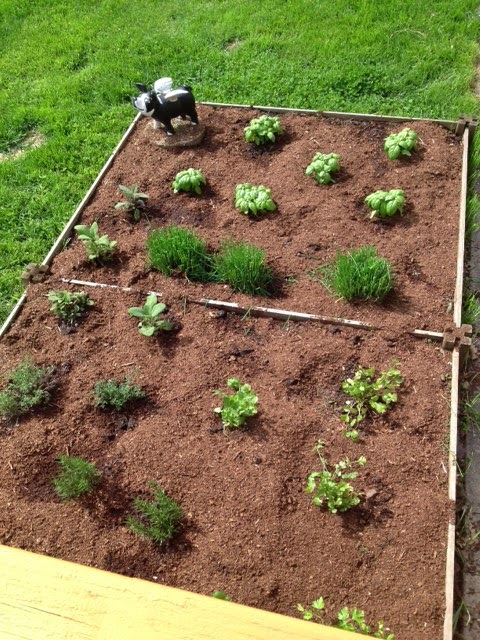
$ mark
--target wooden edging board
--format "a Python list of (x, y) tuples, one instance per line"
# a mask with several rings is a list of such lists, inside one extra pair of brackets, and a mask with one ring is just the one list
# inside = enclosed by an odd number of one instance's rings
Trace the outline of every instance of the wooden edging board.
[[(463, 154), (456, 283), (454, 299), (454, 326), (461, 326), (461, 315), (463, 283), (464, 242), (468, 177), (468, 142), (473, 126), (468, 122), (463, 131)], [(443, 126), (451, 130), (459, 130), (457, 121), (347, 113), (260, 106), (202, 102), (206, 106), (231, 108), (231, 107), (283, 113), (302, 113), (344, 119), (392, 122), (404, 122), (427, 121)], [(142, 114), (138, 113), (118, 144), (43, 261), (41, 265), (49, 265), (56, 254), (60, 252), (84, 209), (90, 200), (96, 188), (133, 131)], [(456, 494), (456, 464), (458, 423), (460, 360), (458, 348), (455, 347), (452, 354), (452, 377), (449, 456), (449, 499), (455, 504)], [(452, 640), (453, 634), (455, 522), (449, 524), (446, 567), (446, 603), (443, 640)], [(172, 631), (173, 635), (162, 635), (162, 638), (171, 638), (175, 640), (186, 638), (212, 638), (227, 637), (233, 640), (247, 638), (267, 638), (267, 635), (235, 635), (237, 628), (229, 614), (228, 634), (224, 636), (212, 635), (199, 636), (197, 631), (192, 635), (185, 635), (192, 624), (196, 630), (195, 615), (191, 616), (184, 611), (182, 619)], [(13, 580), (11, 572), (15, 573), (15, 562), (10, 565), (10, 573), (4, 565), (5, 558), (18, 553), (28, 553), (0, 546), (0, 551), (2, 574), (8, 581)], [(6, 333), (18, 314), (26, 299), (26, 294), (24, 293), (0, 329), (0, 339)], [(115, 579), (141, 581), (131, 578), (126, 578), (87, 567), (81, 567), (87, 582), (93, 580), (96, 573), (106, 574), (113, 583)], [(326, 635), (299, 635), (295, 631), (295, 637), (303, 638), (343, 639), (346, 634), (338, 635), (339, 631), (326, 627)], [(33, 571), (29, 570), (26, 574), (25, 582), (20, 582), (18, 596), (20, 602), (25, 601), (28, 594)], [(62, 561), (32, 554), (27, 555), (42, 558), (43, 566), (54, 574)], [(242, 607), (251, 612), (257, 621), (276, 614)], [(63, 592), (55, 587), (48, 595), (45, 589), (45, 606), (50, 610), (54, 603), (47, 599)], [(218, 630), (224, 619), (222, 613), (216, 612), (212, 617), (213, 627)], [(282, 622), (280, 626), (282, 630), (287, 628), (293, 619), (286, 616), (278, 616)], [(142, 621), (140, 607), (129, 611), (133, 619)], [(108, 600), (109, 606), (115, 607), (115, 586), (109, 593)], [(152, 589), (170, 590), (172, 588), (146, 583)], [(89, 614), (86, 610), (81, 623), (89, 626)], [(272, 635), (272, 629), (269, 629), (268, 638), (287, 638), (287, 635)], [(58, 636), (41, 635), (31, 636), (37, 640)], [(5, 627), (10, 634), (14, 633), (15, 623)], [(100, 635), (86, 636), (86, 638), (106, 638), (112, 636)], [(66, 621), (68, 614), (63, 612), (55, 614)], [(148, 628), (142, 634), (142, 638), (154, 637), (145, 634), (152, 630)], [(205, 597), (192, 594), (187, 595), (194, 599)], [(117, 621), (118, 612), (112, 619), (113, 624)], [(310, 625), (321, 631), (322, 627), (318, 625)], [(139, 637), (125, 635), (118, 638)], [(18, 637), (17, 634), (4, 637)], [(67, 637), (64, 633), (61, 637)]]

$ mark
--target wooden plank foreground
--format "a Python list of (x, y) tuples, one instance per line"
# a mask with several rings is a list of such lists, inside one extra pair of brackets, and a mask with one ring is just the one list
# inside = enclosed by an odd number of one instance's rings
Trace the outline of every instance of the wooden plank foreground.
[(76, 564), (0, 545), (0, 572), (2, 585), (0, 589), (0, 639), (5, 640), (113, 640), (248, 640), (352, 640), (352, 633), (236, 604), (129, 577), (122, 576)]

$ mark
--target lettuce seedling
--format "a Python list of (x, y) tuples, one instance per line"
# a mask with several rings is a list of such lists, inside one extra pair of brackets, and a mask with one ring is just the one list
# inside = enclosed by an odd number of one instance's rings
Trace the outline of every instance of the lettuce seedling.
[(412, 151), (416, 148), (417, 134), (412, 130), (408, 128), (404, 128), (401, 132), (392, 134), (387, 137), (384, 142), (384, 149), (386, 152), (389, 159), (393, 160), (398, 158), (403, 155), (410, 156)]
[(160, 330), (167, 331), (171, 331), (174, 327), (173, 323), (165, 319), (160, 319), (158, 316), (166, 310), (166, 305), (163, 303), (157, 303), (157, 297), (154, 293), (147, 297), (146, 302), (143, 307), (134, 307), (128, 309), (128, 314), (132, 316), (140, 319), (139, 325), (139, 333), (145, 336), (150, 337)]
[(319, 152), (314, 155), (311, 162), (305, 171), (306, 175), (313, 175), (319, 184), (327, 184), (335, 182), (331, 176), (331, 174), (340, 171), (340, 156), (335, 153), (323, 154)]
[(84, 311), (89, 307), (93, 306), (94, 302), (83, 292), (71, 293), (68, 291), (65, 290), (61, 291), (51, 291), (48, 295), (48, 300), (53, 303), (50, 309), (55, 315), (65, 322), (73, 324)]
[(138, 191), (138, 185), (135, 184), (130, 188), (120, 184), (118, 187), (122, 193), (126, 196), (127, 200), (125, 201), (119, 202), (115, 205), (115, 209), (122, 209), (131, 215), (136, 222), (140, 219), (142, 210), (146, 207), (146, 201), (150, 197), (146, 194)]
[(94, 221), (90, 227), (83, 225), (76, 225), (74, 228), (78, 235), (80, 241), (84, 242), (89, 260), (104, 261), (110, 259), (111, 255), (115, 248), (117, 243), (116, 241), (109, 241), (108, 235), (99, 236), (98, 231), (98, 224)]
[(196, 169), (190, 168), (180, 172), (178, 172), (172, 184), (172, 187), (175, 194), (179, 193), (181, 191), (199, 194), (201, 194), (201, 185), (206, 185), (206, 180), (202, 173)]
[(248, 143), (253, 143), (257, 145), (263, 145), (269, 143), (274, 143), (277, 135), (282, 133), (282, 129), (280, 123), (279, 118), (275, 116), (263, 115), (257, 119), (252, 119), (249, 125), (244, 129), (245, 139)]
[[(344, 512), (359, 504), (360, 500), (360, 495), (346, 480), (355, 479), (358, 475), (356, 471), (350, 471), (352, 464), (348, 457), (344, 460), (340, 460), (335, 466), (333, 471), (328, 471), (326, 462), (324, 458), (320, 457), (323, 467), (323, 471), (310, 473), (307, 478), (307, 486), (304, 493), (314, 494), (312, 501), (315, 505), (320, 507), (325, 506), (331, 513)], [(362, 456), (357, 461), (358, 466), (364, 466), (366, 459)]]
[(215, 413), (220, 414), (224, 428), (233, 429), (241, 428), (245, 423), (248, 417), (255, 416), (258, 412), (257, 406), (258, 398), (252, 390), (250, 384), (241, 384), (238, 379), (227, 379), (227, 386), (236, 392), (232, 395), (227, 395), (217, 389), (214, 393), (222, 397), (222, 407), (218, 407), (214, 409)]
[(237, 184), (235, 196), (235, 207), (240, 209), (243, 213), (247, 215), (250, 213), (257, 215), (265, 211), (275, 211), (277, 207), (273, 200), (271, 198), (271, 190), (266, 188), (262, 185), (258, 186), (251, 185), (251, 183)]
[(405, 201), (405, 194), (403, 190), (394, 189), (387, 192), (383, 191), (377, 191), (369, 195), (365, 198), (365, 202), (372, 210), (370, 215), (370, 219), (390, 217), (398, 212), (402, 213), (403, 208)]

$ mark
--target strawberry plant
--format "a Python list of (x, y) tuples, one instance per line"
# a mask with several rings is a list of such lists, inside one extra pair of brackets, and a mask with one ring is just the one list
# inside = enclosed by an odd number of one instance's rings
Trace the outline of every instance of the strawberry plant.
[(398, 212), (402, 213), (403, 208), (405, 201), (405, 195), (403, 190), (395, 189), (387, 192), (383, 191), (377, 191), (369, 195), (365, 198), (365, 202), (372, 210), (370, 215), (370, 219), (390, 217)]
[(335, 153), (324, 154), (317, 152), (312, 159), (305, 172), (308, 175), (313, 175), (315, 179), (318, 183), (323, 185), (335, 182), (331, 176), (331, 174), (340, 171), (340, 156)]
[(166, 319), (160, 319), (159, 315), (165, 312), (166, 308), (166, 304), (157, 302), (157, 296), (152, 294), (147, 296), (146, 303), (141, 307), (133, 307), (128, 309), (128, 314), (132, 316), (140, 319), (139, 325), (139, 333), (145, 336), (149, 337), (161, 330), (166, 331), (170, 331), (174, 329), (174, 324)]
[(222, 397), (222, 407), (218, 407), (214, 409), (215, 413), (220, 414), (224, 428), (231, 429), (237, 429), (242, 427), (248, 418), (257, 414), (258, 410), (256, 406), (258, 402), (258, 398), (252, 390), (250, 385), (241, 383), (238, 379), (233, 378), (227, 380), (227, 386), (235, 392), (231, 395), (227, 395), (217, 389), (214, 393)]
[(78, 225), (74, 227), (78, 234), (79, 240), (83, 242), (86, 248), (88, 259), (101, 262), (110, 259), (111, 255), (115, 248), (117, 243), (116, 241), (110, 241), (107, 235), (99, 236), (98, 231), (98, 224), (94, 221), (90, 227), (83, 225)]
[(80, 497), (82, 495), (91, 491), (102, 479), (102, 475), (95, 465), (79, 457), (61, 455), (58, 460), (61, 467), (61, 471), (52, 481), (57, 492), (63, 500), (68, 500)]
[(138, 185), (135, 184), (130, 188), (120, 184), (118, 187), (121, 192), (125, 195), (127, 201), (117, 202), (114, 209), (123, 209), (132, 216), (136, 222), (140, 219), (142, 210), (146, 207), (146, 201), (150, 197), (146, 194), (138, 191)]
[(403, 155), (410, 156), (412, 151), (416, 148), (417, 138), (417, 134), (412, 130), (408, 128), (404, 128), (401, 132), (389, 135), (384, 142), (384, 149), (386, 152), (389, 159), (393, 160), (398, 158)]
[(253, 143), (257, 145), (263, 145), (276, 142), (276, 135), (282, 134), (282, 129), (280, 123), (279, 118), (275, 116), (263, 115), (256, 119), (252, 119), (249, 124), (244, 130), (245, 140), (250, 143)]
[(93, 306), (94, 302), (83, 292), (71, 293), (68, 291), (64, 290), (62, 291), (51, 291), (48, 295), (48, 300), (53, 303), (49, 310), (66, 323), (73, 324), (87, 308)]
[(342, 384), (342, 390), (353, 398), (347, 401), (340, 417), (345, 424), (352, 428), (359, 424), (366, 416), (369, 410), (380, 415), (386, 413), (397, 400), (397, 395), (394, 391), (403, 381), (399, 370), (394, 368), (382, 373), (375, 380), (375, 369), (359, 367), (353, 378), (346, 379)]
[[(340, 460), (335, 466), (333, 471), (329, 471), (325, 460), (321, 455), (320, 457), (323, 467), (323, 471), (310, 473), (307, 478), (307, 486), (305, 490), (306, 494), (314, 494), (312, 500), (315, 505), (320, 507), (325, 506), (331, 513), (344, 512), (359, 504), (360, 500), (360, 494), (345, 480), (350, 480), (355, 479), (358, 475), (356, 471), (351, 471), (352, 465), (348, 457), (344, 460)], [(366, 459), (362, 456), (357, 461), (357, 466), (364, 466)]]
[(202, 173), (196, 169), (190, 168), (180, 172), (178, 172), (172, 184), (172, 187), (175, 194), (179, 193), (181, 191), (199, 194), (201, 194), (201, 185), (206, 185), (206, 180)]
[(146, 501), (138, 497), (134, 499), (133, 503), (137, 516), (128, 516), (126, 523), (130, 530), (140, 536), (149, 538), (155, 543), (160, 544), (172, 538), (177, 527), (184, 515), (182, 508), (172, 499), (168, 497), (164, 491), (158, 487), (157, 483), (150, 483), (154, 498), (153, 502)]
[(243, 213), (247, 215), (250, 213), (257, 215), (265, 211), (275, 211), (277, 207), (273, 200), (271, 198), (271, 190), (264, 187), (263, 185), (255, 186), (247, 183), (236, 185), (235, 202), (235, 207), (240, 209)]

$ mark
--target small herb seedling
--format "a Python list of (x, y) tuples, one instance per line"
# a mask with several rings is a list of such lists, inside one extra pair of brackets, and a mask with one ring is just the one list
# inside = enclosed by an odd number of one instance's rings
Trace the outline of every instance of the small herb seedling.
[(153, 502), (146, 501), (138, 497), (134, 499), (133, 504), (138, 517), (128, 516), (126, 523), (130, 530), (142, 537), (149, 538), (155, 543), (160, 544), (172, 538), (177, 527), (184, 515), (182, 508), (172, 499), (168, 497), (164, 491), (158, 487), (157, 483), (149, 483), (154, 495)]
[(102, 409), (111, 407), (118, 411), (122, 410), (126, 404), (135, 400), (144, 398), (145, 394), (138, 385), (131, 384), (131, 379), (127, 375), (125, 382), (121, 383), (113, 379), (105, 380), (100, 380), (94, 385), (95, 406), (102, 408)]
[(132, 316), (140, 319), (139, 325), (139, 333), (145, 336), (150, 337), (160, 330), (167, 331), (171, 331), (174, 327), (173, 323), (168, 320), (159, 318), (159, 315), (165, 312), (166, 308), (166, 304), (157, 302), (157, 297), (154, 293), (147, 297), (146, 302), (142, 307), (133, 307), (128, 309), (128, 314)]
[(325, 608), (325, 603), (323, 597), (321, 597), (316, 600), (312, 602), (310, 606), (305, 607), (299, 603), (296, 608), (302, 615), (303, 620), (316, 622), (321, 623), (323, 620), (323, 615)]
[[(321, 456), (319, 457), (323, 467), (323, 471), (310, 473), (307, 478), (307, 486), (304, 493), (310, 494), (314, 494), (312, 500), (315, 505), (321, 507), (325, 506), (331, 513), (344, 512), (359, 504), (360, 500), (360, 495), (346, 480), (354, 480), (358, 475), (356, 471), (351, 471), (352, 464), (348, 457), (344, 460), (340, 460), (335, 466), (333, 471), (329, 471), (325, 459)], [(366, 462), (366, 458), (362, 456), (357, 461), (358, 466), (364, 466)]]
[(223, 591), (215, 591), (212, 593), (212, 597), (222, 600), (230, 602), (232, 601), (232, 598), (229, 596)]
[(377, 191), (369, 195), (365, 199), (365, 203), (373, 210), (370, 214), (370, 219), (384, 218), (393, 216), (396, 212), (402, 213), (403, 208), (405, 201), (405, 194), (403, 190), (395, 189), (387, 192), (383, 191)]
[(201, 194), (201, 185), (206, 185), (206, 180), (202, 173), (196, 169), (190, 168), (180, 172), (178, 172), (172, 184), (172, 187), (175, 194), (179, 193), (181, 191), (192, 193), (199, 195)]
[(95, 465), (79, 457), (63, 455), (58, 458), (61, 469), (59, 474), (52, 481), (57, 492), (63, 500), (68, 500), (80, 497), (82, 495), (91, 491), (102, 479), (102, 475)]
[(408, 128), (404, 128), (401, 132), (389, 135), (384, 142), (384, 149), (386, 152), (389, 159), (393, 160), (398, 158), (403, 155), (410, 156), (412, 151), (416, 148), (417, 138), (417, 134), (412, 130)]
[(47, 403), (50, 398), (50, 391), (55, 387), (54, 366), (46, 366), (42, 367), (34, 365), (28, 356), (25, 356), (22, 361), (15, 370), (8, 372), (0, 377), (8, 379), (3, 391), (0, 391), (0, 416), (6, 419), (10, 419), (25, 414), (35, 407)]
[(48, 295), (48, 300), (53, 303), (49, 310), (62, 320), (68, 323), (73, 324), (87, 308), (93, 306), (94, 302), (83, 292), (71, 293), (65, 290), (63, 291), (51, 291)]
[(142, 210), (146, 207), (146, 201), (150, 197), (146, 194), (138, 191), (138, 185), (135, 184), (130, 188), (120, 184), (118, 187), (128, 200), (120, 202), (115, 205), (115, 209), (122, 209), (131, 215), (136, 222), (140, 219)]
[(277, 207), (273, 200), (271, 198), (271, 190), (262, 185), (256, 186), (252, 185), (249, 183), (237, 184), (235, 196), (235, 207), (240, 209), (243, 213), (247, 215), (250, 213), (256, 215), (266, 211), (275, 211)]
[(116, 241), (110, 241), (107, 235), (99, 236), (98, 231), (98, 224), (94, 221), (90, 227), (83, 225), (78, 225), (74, 227), (78, 234), (79, 240), (83, 242), (86, 248), (88, 259), (101, 262), (110, 259), (111, 255), (115, 248), (117, 243)]
[(245, 138), (246, 141), (258, 145), (263, 145), (276, 142), (276, 135), (282, 134), (282, 129), (280, 123), (279, 118), (275, 116), (262, 115), (257, 119), (252, 119), (249, 124), (244, 130)]
[(306, 175), (313, 175), (317, 182), (324, 185), (335, 182), (331, 176), (332, 173), (337, 173), (340, 169), (340, 156), (335, 153), (323, 154), (319, 152), (314, 155), (311, 162), (305, 171)]
[(231, 429), (237, 429), (242, 427), (245, 423), (248, 417), (255, 416), (258, 412), (257, 406), (258, 398), (252, 390), (250, 384), (243, 384), (237, 379), (233, 378), (227, 380), (227, 386), (234, 391), (233, 395), (227, 395), (217, 389), (214, 393), (222, 398), (222, 407), (218, 407), (214, 409), (215, 413), (220, 414), (224, 428)]
[(353, 398), (347, 401), (340, 416), (341, 420), (351, 429), (358, 425), (366, 416), (369, 410), (381, 415), (387, 412), (397, 400), (397, 395), (394, 391), (403, 381), (399, 370), (394, 368), (382, 373), (375, 380), (375, 369), (359, 367), (353, 378), (346, 379), (342, 384), (342, 390)]

